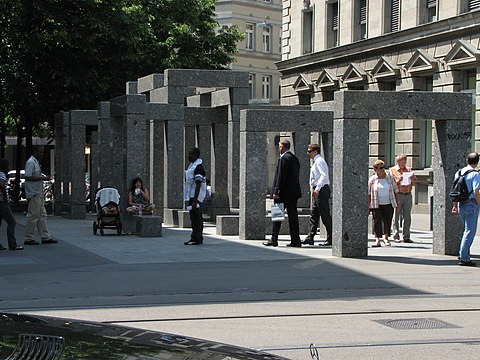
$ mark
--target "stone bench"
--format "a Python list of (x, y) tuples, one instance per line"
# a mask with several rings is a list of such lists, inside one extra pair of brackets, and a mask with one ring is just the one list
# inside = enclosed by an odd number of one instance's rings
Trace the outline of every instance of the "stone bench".
[[(239, 215), (218, 215), (216, 225), (216, 235), (235, 236), (239, 236)], [(299, 230), (300, 234), (308, 234), (310, 226), (310, 215), (299, 215)], [(286, 235), (290, 234), (288, 220), (288, 216), (283, 222), (280, 231), (280, 235)], [(272, 228), (272, 224), (271, 217), (267, 215), (265, 225), (266, 226), (265, 231), (266, 235), (271, 235)], [(320, 230), (317, 234), (316, 239), (322, 239), (326, 238), (326, 233), (325, 228), (321, 222), (321, 218), (319, 223)]]
[(148, 215), (137, 215), (125, 214), (123, 218), (122, 225), (124, 233), (136, 235), (142, 237), (162, 237), (162, 219), (160, 216)]

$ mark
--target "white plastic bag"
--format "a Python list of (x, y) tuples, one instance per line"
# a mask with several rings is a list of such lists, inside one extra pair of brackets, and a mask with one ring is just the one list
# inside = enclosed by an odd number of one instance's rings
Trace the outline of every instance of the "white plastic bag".
[(285, 215), (284, 204), (282, 203), (273, 203), (271, 206), (271, 216), (272, 222), (277, 222), (282, 221), (285, 219)]

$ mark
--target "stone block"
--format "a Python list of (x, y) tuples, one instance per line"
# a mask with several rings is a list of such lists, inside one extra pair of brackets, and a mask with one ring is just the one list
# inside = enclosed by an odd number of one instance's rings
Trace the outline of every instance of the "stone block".
[(226, 236), (239, 236), (239, 215), (218, 215), (216, 218), (216, 234)]
[(162, 87), (164, 83), (164, 75), (155, 73), (141, 78), (138, 78), (137, 82), (138, 84), (138, 93), (146, 93), (155, 89)]
[(70, 113), (70, 125), (76, 125), (97, 126), (98, 124), (98, 114), (97, 110), (72, 110), (68, 113)]
[(229, 89), (223, 89), (221, 90), (215, 91), (212, 93), (211, 102), (211, 106), (214, 107), (227, 106), (231, 104), (230, 96), (230, 92)]
[(230, 100), (232, 104), (239, 105), (248, 105), (249, 101), (250, 93), (249, 89), (244, 87), (240, 88), (235, 87), (229, 89), (230, 95)]
[(137, 82), (134, 81), (130, 81), (126, 83), (126, 94), (137, 94), (138, 92), (138, 86)]
[(98, 107), (97, 105), (98, 111), (98, 117), (104, 119), (109, 119), (110, 117), (110, 102), (108, 101), (100, 101), (102, 102), (98, 102)]
[(162, 237), (162, 219), (160, 216), (146, 215), (137, 215), (125, 214), (122, 222), (123, 232), (126, 233), (136, 235), (142, 237)]
[(239, 87), (248, 88), (248, 72), (229, 70), (219, 70), (177, 69), (168, 69), (164, 71), (165, 79), (165, 86), (197, 87)]
[[(239, 236), (239, 215), (218, 215), (216, 225), (216, 235), (235, 236)], [(299, 215), (299, 230), (300, 234), (305, 236), (309, 233), (310, 223), (310, 215)], [(265, 220), (265, 235), (271, 235), (272, 231), (272, 224), (271, 217), (267, 216)], [(280, 235), (289, 235), (290, 233), (288, 221), (288, 216), (282, 224), (280, 231)], [(323, 225), (320, 225), (320, 228), (315, 240), (324, 239), (326, 238), (326, 231)]]
[(257, 109), (251, 110), (247, 109), (241, 111), (240, 131), (256, 132), (279, 131), (290, 131), (294, 132), (301, 131), (310, 131), (333, 132), (333, 112), (315, 112), (304, 110), (289, 109), (285, 106), (285, 110), (279, 110)]
[(152, 90), (150, 93), (150, 102), (155, 103), (159, 103), (178, 104), (185, 105), (187, 97), (196, 95), (195, 88), (191, 88), (178, 86), (166, 86), (156, 89)]
[(173, 226), (181, 228), (191, 228), (189, 213), (188, 211), (179, 209), (173, 209), (165, 208), (164, 211), (164, 218), (163, 220), (165, 225)]
[[(335, 118), (364, 119), (374, 118), (377, 119), (418, 119), (422, 120), (429, 119), (441, 120), (460, 119), (468, 119), (471, 115), (468, 110), (471, 103), (471, 95), (460, 93), (409, 92), (396, 92), (384, 91), (380, 92), (370, 91), (344, 91), (340, 92), (335, 92)], [(385, 104), (389, 104), (388, 108)]]
[(124, 95), (111, 99), (111, 117), (122, 116), (128, 114), (145, 114), (145, 109), (146, 99), (145, 95), (141, 94), (136, 94), (132, 95)]
[(152, 103), (146, 103), (145, 117), (148, 119), (161, 120), (183, 120), (184, 112), (184, 105), (174, 104)]
[(63, 209), (62, 208), (63, 212), (62, 214), (65, 218), (72, 219), (85, 219), (86, 215), (86, 209), (85, 204), (64, 204)]
[(186, 103), (188, 107), (211, 107), (211, 103), (212, 95), (211, 93), (202, 93), (204, 94), (199, 94), (187, 97), (186, 99)]

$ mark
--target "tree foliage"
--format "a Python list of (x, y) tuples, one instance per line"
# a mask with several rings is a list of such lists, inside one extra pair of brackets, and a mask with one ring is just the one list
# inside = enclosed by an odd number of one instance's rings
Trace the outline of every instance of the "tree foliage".
[(0, 119), (10, 119), (10, 125), (17, 125), (29, 133), (29, 129), (51, 121), (54, 114), (62, 110), (96, 108), (97, 101), (106, 100), (124, 93), (125, 82), (169, 68), (198, 68), (217, 69), (226, 68), (233, 60), (232, 56), (236, 51), (236, 44), (243, 36), (236, 27), (221, 27), (213, 20), (215, 0), (9, 0), (0, 2), (0, 84)]

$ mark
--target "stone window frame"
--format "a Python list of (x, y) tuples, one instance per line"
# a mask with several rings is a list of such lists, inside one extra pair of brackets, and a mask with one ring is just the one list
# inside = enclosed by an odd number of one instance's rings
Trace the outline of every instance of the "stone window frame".
[(438, 20), (439, 4), (439, 0), (419, 0), (418, 7), (418, 20), (417, 22), (419, 25), (434, 22)]
[[(314, 6), (302, 10), (302, 54), (309, 54), (314, 52), (315, 23), (315, 15)], [(310, 17), (309, 22), (307, 22), (307, 17)]]
[(354, 14), (353, 37), (353, 42), (362, 40), (368, 38), (368, 0), (354, 0)]
[(262, 99), (271, 99), (272, 97), (272, 75), (269, 75), (265, 74), (263, 75), (262, 76)]
[[(255, 34), (256, 24), (254, 23), (247, 22), (245, 26), (246, 31), (245, 32), (246, 36), (245, 43), (245, 50), (251, 51), (255, 51)], [(250, 26), (251, 28), (248, 27)]]
[(326, 2), (326, 37), (325, 41), (326, 43), (326, 48), (331, 48), (339, 46), (339, 42), (340, 36), (339, 38), (340, 26), (340, 4), (338, 0), (332, 0)]
[(255, 89), (255, 85), (256, 74), (252, 73), (249, 73), (249, 97), (250, 99), (254, 99), (256, 94)]
[(265, 26), (263, 27), (262, 28), (262, 52), (269, 53), (271, 53), (272, 49), (272, 39), (273, 27), (271, 26)]
[[(383, 19), (384, 20), (383, 33), (389, 33), (396, 32), (401, 30), (401, 17), (402, 5), (401, 0), (384, 0)], [(395, 19), (392, 11), (394, 4), (397, 8), (396, 16)], [(395, 22), (397, 25), (397, 27), (394, 27)]]

